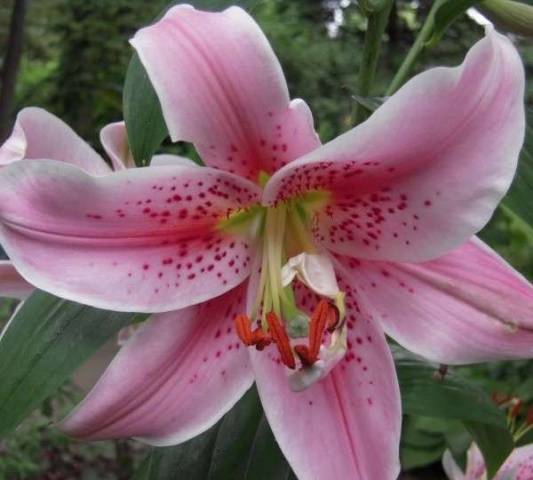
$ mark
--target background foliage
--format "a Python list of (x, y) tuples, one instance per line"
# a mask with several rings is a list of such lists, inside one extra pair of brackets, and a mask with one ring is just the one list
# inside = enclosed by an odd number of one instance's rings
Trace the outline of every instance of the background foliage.
[[(98, 132), (103, 125), (122, 118), (122, 87), (132, 51), (127, 41), (139, 27), (149, 22), (169, 3), (165, 0), (38, 0), (30, 3), (22, 62), (15, 99), (15, 111), (29, 105), (41, 106), (60, 116), (98, 150)], [(353, 125), (355, 85), (366, 22), (353, 0), (263, 0), (254, 2), (250, 10), (267, 34), (282, 63), (292, 96), (305, 98), (312, 108), (321, 138), (325, 142)], [(218, 431), (236, 428), (228, 416), (204, 436), (179, 449), (161, 449), (142, 461), (147, 449), (134, 442), (105, 442), (90, 445), (72, 443), (48, 425), (50, 421), (59, 418), (81, 395), (79, 382), (65, 384), (51, 402), (47, 401), (10, 436), (0, 440), (0, 479), (128, 479), (139, 465), (136, 480), (153, 478), (154, 469), (175, 472), (176, 461), (194, 452), (202, 456), (210, 478), (230, 478), (221, 476), (236, 465), (220, 463), (205, 445), (216, 445)], [(400, 364), (400, 378), (413, 395), (406, 400), (402, 452), (405, 479), (444, 478), (438, 462), (445, 448), (450, 448), (460, 459), (471, 439), (460, 420), (452, 416), (444, 420), (415, 401), (424, 385), (413, 381), (413, 368), (426, 368), (404, 358)], [(498, 392), (519, 396), (526, 404), (533, 401), (532, 361), (520, 361), (457, 369), (458, 378), (453, 377), (437, 391), (453, 402), (462, 382), (468, 381), (487, 394)], [(418, 32), (431, 1), (399, 1), (394, 5), (372, 94), (381, 96)], [(481, 235), (529, 279), (533, 278), (533, 231), (518, 217), (502, 207)], [(482, 35), (483, 29), (465, 15), (445, 32), (442, 42), (422, 55), (418, 70), (437, 64), (457, 64), (468, 48)], [(257, 406), (256, 393), (251, 391), (240, 408), (249, 419), (250, 430), (242, 432), (243, 437), (258, 435), (266, 440), (263, 447), (272, 460), (280, 456), (276, 445), (269, 443), (269, 430)], [(527, 103), (533, 104), (533, 45), (517, 38), (528, 74)], [(6, 42), (12, 0), (5, 0), (0, 7), (0, 49)], [(1, 306), (0, 323), (9, 317), (14, 305), (6, 300)], [(276, 478), (290, 478), (290, 470), (280, 461)], [(241, 452), (226, 452), (225, 458), (238, 458)], [(472, 417), (469, 432), (480, 431)], [(248, 451), (250, 462), (262, 460)], [(181, 463), (182, 474), (187, 473), (188, 463)], [(495, 419), (490, 428), (502, 428)], [(180, 145), (183, 154), (189, 147)]]

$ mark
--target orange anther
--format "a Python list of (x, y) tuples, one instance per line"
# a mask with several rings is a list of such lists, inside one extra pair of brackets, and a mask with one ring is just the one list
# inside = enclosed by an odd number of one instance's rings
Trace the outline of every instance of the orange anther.
[(302, 364), (304, 367), (308, 367), (312, 365), (316, 362), (317, 359), (310, 356), (310, 353), (308, 347), (304, 345), (296, 345), (294, 348), (295, 353), (297, 354), (300, 359)]
[(235, 325), (237, 333), (240, 339), (244, 344), (244, 345), (249, 346), (253, 345), (253, 334), (251, 328), (251, 322), (248, 316), (240, 314), (235, 317)]
[(326, 300), (322, 299), (318, 304), (313, 313), (310, 321), (309, 334), (309, 351), (310, 357), (316, 360), (318, 357), (322, 340), (326, 327), (328, 318), (329, 304)]
[(256, 347), (257, 350), (261, 351), (272, 342), (272, 338), (269, 334), (264, 332), (261, 327), (257, 327), (252, 334), (252, 342)]
[(339, 323), (340, 318), (340, 314), (339, 310), (336, 306), (332, 304), (328, 304), (327, 323), (327, 328), (328, 332), (333, 333), (334, 329), (335, 330)]
[(296, 363), (291, 348), (289, 338), (284, 328), (275, 313), (269, 312), (266, 317), (270, 332), (272, 338), (276, 344), (281, 357), (281, 361), (290, 369), (295, 369)]

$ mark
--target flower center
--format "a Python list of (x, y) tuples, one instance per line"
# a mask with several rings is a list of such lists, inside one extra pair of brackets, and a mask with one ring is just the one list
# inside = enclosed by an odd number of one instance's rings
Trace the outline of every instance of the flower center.
[[(246, 346), (253, 346), (260, 351), (272, 343), (278, 348), (281, 362), (288, 368), (295, 371), (290, 380), (291, 387), (295, 390), (306, 388), (329, 372), (346, 351), (346, 328), (344, 320), (344, 294), (339, 290), (331, 262), (327, 256), (319, 254), (311, 233), (311, 224), (316, 206), (327, 200), (327, 194), (320, 192), (312, 192), (304, 196), (282, 202), (273, 207), (256, 207), (252, 210), (235, 214), (224, 223), (224, 228), (232, 229), (245, 227), (258, 237), (262, 258), (257, 294), (249, 315), (241, 314), (235, 318), (235, 325), (238, 336)], [(292, 281), (296, 278), (320, 298), (310, 316), (298, 307)], [(330, 343), (327, 348), (322, 344), (330, 336)], [(300, 341), (307, 336), (307, 342)]]

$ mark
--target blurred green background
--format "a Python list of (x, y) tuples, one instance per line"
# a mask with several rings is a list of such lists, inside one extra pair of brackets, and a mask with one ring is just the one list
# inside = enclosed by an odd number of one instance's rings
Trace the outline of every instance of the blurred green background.
[[(122, 87), (127, 66), (132, 50), (127, 41), (138, 28), (151, 21), (169, 2), (158, 0), (40, 0), (28, 2), (23, 41), (22, 58), (14, 96), (12, 122), (15, 112), (28, 105), (42, 106), (62, 118), (99, 151), (98, 132), (105, 124), (122, 118)], [(356, 79), (366, 22), (354, 0), (263, 0), (254, 3), (249, 9), (266, 33), (281, 61), (288, 81), (292, 97), (302, 97), (310, 104), (321, 139), (325, 142), (352, 127)], [(7, 479), (128, 479), (146, 450), (136, 442), (103, 442), (96, 444), (82, 444), (70, 441), (50, 427), (50, 423), (70, 408), (83, 392), (73, 384), (67, 384), (53, 402), (47, 402), (8, 439), (0, 439), (0, 480)], [(469, 440), (455, 424), (431, 419), (410, 417), (404, 419), (402, 462), (405, 470), (404, 479), (444, 479), (439, 459), (447, 445), (464, 450)], [(417, 34), (431, 1), (398, 1), (394, 5), (383, 48), (378, 74), (372, 93), (381, 96)], [(498, 211), (481, 236), (526, 276), (533, 279), (533, 245), (530, 232), (502, 211)], [(465, 373), (488, 390), (518, 395), (526, 403), (533, 400), (533, 363), (523, 361), (464, 368)], [(465, 15), (447, 31), (443, 40), (434, 48), (425, 52), (417, 66), (419, 70), (435, 65), (454, 65), (460, 62), (467, 49), (483, 35), (483, 27)], [(533, 42), (515, 38), (525, 63), (528, 76), (527, 103), (533, 104)], [(2, 0), (0, 7), (0, 62), (4, 62), (13, 0)], [(0, 328), (14, 307), (13, 302), (5, 301), (0, 305)]]

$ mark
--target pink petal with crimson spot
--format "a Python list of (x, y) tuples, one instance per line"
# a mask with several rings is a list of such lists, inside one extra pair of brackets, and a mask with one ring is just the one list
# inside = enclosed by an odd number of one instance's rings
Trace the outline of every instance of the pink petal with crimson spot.
[(246, 283), (204, 304), (177, 311), (152, 316), (120, 351), (97, 384), (84, 400), (60, 425), (66, 433), (87, 440), (97, 440), (113, 438), (141, 437), (144, 442), (158, 446), (178, 444), (198, 435), (218, 421), (239, 399), (252, 384), (253, 380), (247, 352), (239, 342), (233, 329), (233, 316), (244, 309)]
[[(361, 317), (353, 329), (349, 331), (348, 352), (342, 361), (322, 380), (301, 392), (294, 392), (290, 388), (285, 367), (280, 364), (276, 348), (272, 345), (262, 352), (249, 349), (258, 388), (267, 419), (280, 446), (296, 475), (300, 480), (323, 479), (368, 479), (395, 480), (400, 472), (399, 455), (399, 445), (401, 425), (401, 410), (399, 389), (392, 357), (380, 326)], [(340, 287), (347, 292), (347, 304), (354, 308), (354, 294), (345, 277), (338, 276)], [(313, 294), (307, 298), (300, 287), (297, 294), (300, 307), (312, 307)]]
[(337, 269), (349, 270), (351, 284), (357, 289), (359, 304), (371, 313), (374, 320), (381, 323), (386, 333), (406, 348), (431, 360), (451, 364), (477, 362), (500, 359), (529, 358), (533, 351), (533, 286), (479, 239), (475, 239), (434, 261), (416, 264), (402, 264), (362, 261), (338, 257)]
[(20, 299), (22, 300), (26, 298), (34, 291), (34, 287), (24, 280), (16, 270), (9, 260), (0, 260), (0, 297), (7, 297)]
[(311, 190), (325, 190), (332, 193), (329, 202), (318, 214), (315, 236), (332, 251), (358, 258), (392, 261), (423, 261), (438, 257), (463, 243), (484, 226), (511, 183), (524, 137), (524, 71), (519, 55), (509, 40), (494, 31), (489, 31), (486, 37), (472, 47), (461, 66), (454, 68), (436, 68), (416, 76), (388, 100), (364, 123), (303, 158), (286, 166), (272, 177), (265, 188), (263, 201), (268, 204)]
[(510, 478), (514, 480), (529, 480), (533, 478), (533, 444), (528, 444), (530, 445), (523, 446), (514, 450), (500, 469), (494, 478), (494, 480), (506, 480)]
[(19, 272), (31, 283), (58, 296), (98, 307), (121, 311), (168, 311), (204, 301), (224, 293), (240, 283), (249, 275), (252, 249), (246, 239), (233, 237), (219, 230), (218, 224), (232, 210), (246, 207), (258, 201), (258, 188), (250, 182), (221, 171), (207, 168), (176, 166), (124, 170), (105, 177), (92, 177), (71, 166), (57, 162), (41, 160), (18, 162), (0, 170), (0, 241)]
[(102, 158), (67, 125), (61, 120), (47, 111), (40, 108), (30, 107), (22, 110), (18, 114), (12, 134), (0, 148), (0, 166), (24, 159), (46, 159), (62, 161), (76, 166), (93, 175), (106, 175), (112, 171)]
[(160, 21), (139, 31), (131, 41), (137, 51), (158, 95), (171, 137), (174, 141), (183, 140), (193, 142), (206, 165), (219, 168), (256, 180), (260, 171), (272, 173), (286, 163), (318, 147), (319, 141), (314, 129), (311, 112), (302, 100), (290, 101), (286, 82), (280, 65), (266, 38), (252, 18), (243, 9), (232, 7), (220, 13), (198, 11), (187, 5), (180, 5), (170, 9)]

